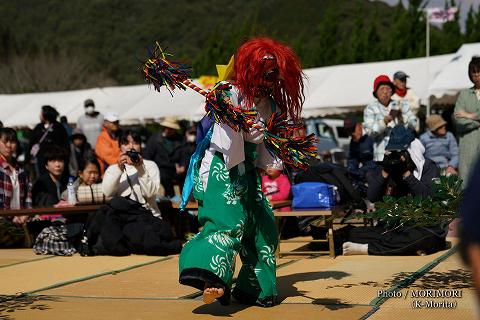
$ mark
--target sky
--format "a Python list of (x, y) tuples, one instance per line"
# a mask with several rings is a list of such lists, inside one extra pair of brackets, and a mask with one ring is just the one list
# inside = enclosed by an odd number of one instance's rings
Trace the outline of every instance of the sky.
[[(462, 31), (464, 30), (464, 26), (468, 11), (471, 5), (477, 11), (480, 3), (480, 0), (456, 0), (457, 7), (461, 8), (460, 9), (460, 16)], [(429, 0), (427, 7), (439, 7), (444, 8), (445, 0)], [(399, 0), (378, 0), (393, 6), (398, 4)], [(408, 4), (408, 0), (402, 0), (402, 2), (405, 6)]]

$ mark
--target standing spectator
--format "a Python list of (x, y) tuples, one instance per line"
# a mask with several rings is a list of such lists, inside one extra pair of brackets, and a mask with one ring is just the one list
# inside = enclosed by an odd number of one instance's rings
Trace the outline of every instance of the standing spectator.
[(119, 122), (120, 120), (119, 115), (113, 112), (110, 112), (105, 115), (103, 127), (102, 131), (98, 137), (96, 145), (95, 150), (96, 155), (101, 168), (102, 174), (108, 166), (116, 163), (120, 154), (120, 148), (118, 142), (118, 137), (120, 133), (120, 127)]
[(416, 120), (412, 113), (406, 100), (398, 102), (392, 99), (392, 95), (395, 89), (394, 85), (386, 75), (379, 75), (374, 81), (373, 90), (373, 94), (376, 99), (372, 103), (368, 104), (364, 110), (364, 127), (367, 134), (371, 136), (374, 141), (374, 161), (382, 161), (385, 153), (385, 147), (388, 143), (392, 129), (396, 125), (401, 124), (405, 126), (412, 127), (416, 127)]
[(176, 170), (177, 178), (176, 178), (182, 189), (183, 186), (189, 164), (190, 164), (190, 159), (194, 153), (196, 148), (196, 139), (197, 137), (196, 132), (196, 127), (197, 126), (193, 125), (187, 129), (185, 133), (185, 138), (183, 142), (174, 152), (174, 159)]
[(399, 101), (402, 100), (407, 100), (411, 111), (417, 111), (420, 107), (420, 100), (417, 94), (411, 88), (407, 87), (407, 78), (410, 78), (405, 72), (401, 71), (396, 71), (393, 76), (393, 82), (395, 86), (395, 92), (391, 99)]
[[(408, 102), (410, 110), (414, 113), (418, 111), (420, 107), (420, 99), (416, 93), (411, 88), (407, 87), (407, 78), (410, 78), (405, 72), (401, 71), (396, 71), (393, 76), (393, 82), (395, 86), (395, 92), (392, 97), (392, 100), (396, 100), (399, 104), (402, 100), (406, 100)], [(415, 131), (419, 133), (420, 127), (418, 117), (412, 115), (415, 120)]]
[(48, 146), (56, 145), (65, 151), (64, 156), (65, 154), (64, 162), (68, 161), (68, 136), (64, 127), (57, 121), (58, 113), (55, 108), (45, 104), (41, 109), (40, 119), (41, 121), (33, 130), (30, 141), (30, 154), (35, 165), (35, 170), (37, 174), (37, 177), (46, 172), (46, 170), (43, 164), (45, 160), (44, 156), (45, 150)]
[(428, 130), (420, 136), (420, 140), (425, 148), (425, 157), (434, 161), (444, 174), (457, 174), (457, 170), (459, 161), (458, 152), (458, 146), (455, 138), (451, 132), (447, 132), (446, 128), (447, 122), (439, 115), (431, 115), (426, 120)]
[(160, 184), (159, 170), (155, 162), (149, 160), (145, 160), (140, 156), (141, 148), (141, 138), (137, 133), (127, 130), (120, 135), (119, 142), (121, 150), (121, 154), (117, 157), (117, 162), (108, 167), (105, 173), (102, 185), (104, 194), (108, 197), (119, 196), (128, 197), (142, 204), (145, 208), (150, 210), (154, 216), (159, 217), (161, 214), (156, 202), (156, 198), (159, 192)]
[(44, 162), (43, 164), (46, 170), (46, 173), (42, 174), (36, 182), (34, 183), (32, 193), (34, 207), (48, 207), (57, 204), (61, 198), (61, 194), (66, 188), (67, 184), (67, 180), (63, 174), (65, 167), (65, 160), (66, 151), (53, 144), (45, 150), (44, 157)]
[(362, 123), (358, 122), (352, 117), (344, 119), (344, 130), (352, 137), (349, 146), (349, 150), (347, 164), (347, 168), (349, 172), (364, 181), (366, 172), (375, 168), (376, 164), (373, 160), (373, 145), (374, 143), (371, 137), (363, 133), (363, 127)]
[(73, 133), (70, 138), (71, 142), (70, 143), (70, 156), (69, 163), (68, 167), (70, 176), (77, 176), (79, 169), (80, 164), (85, 161), (86, 157), (92, 154), (92, 150), (90, 144), (88, 143), (85, 135), (81, 133)]
[(68, 124), (68, 120), (66, 116), (61, 116), (60, 118), (60, 122), (66, 131), (67, 132), (67, 136), (69, 137), (71, 136), (73, 131), (72, 127)]
[(86, 137), (88, 142), (93, 148), (95, 148), (98, 136), (102, 130), (104, 119), (103, 115), (96, 111), (95, 110), (95, 105), (93, 99), (87, 99), (84, 103), (85, 114), (80, 117), (77, 122), (77, 126)]
[(174, 181), (176, 174), (176, 168), (174, 158), (175, 151), (180, 145), (175, 132), (181, 128), (175, 118), (167, 117), (160, 123), (162, 130), (153, 135), (148, 141), (144, 153), (144, 157), (155, 162), (160, 170), (161, 183), (165, 191), (165, 196), (172, 197), (175, 195), (174, 188)]
[(468, 74), (470, 79), (475, 85), (471, 88), (462, 90), (457, 100), (455, 108), (455, 117), (457, 132), (459, 139), (459, 174), (464, 183), (465, 187), (468, 183), (470, 171), (478, 158), (480, 146), (480, 122), (473, 119), (467, 118), (462, 116), (463, 112), (473, 114), (471, 113), (479, 114), (480, 110), (480, 57), (473, 57), (469, 64)]

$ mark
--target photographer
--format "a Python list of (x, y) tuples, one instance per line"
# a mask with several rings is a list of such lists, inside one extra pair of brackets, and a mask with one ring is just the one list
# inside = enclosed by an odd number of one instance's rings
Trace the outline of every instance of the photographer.
[(414, 130), (417, 124), (417, 120), (410, 109), (407, 100), (398, 101), (392, 100), (392, 96), (395, 91), (395, 86), (386, 75), (380, 75), (374, 80), (373, 91), (373, 95), (376, 99), (365, 107), (364, 112), (364, 127), (365, 131), (374, 141), (374, 161), (382, 161), (384, 156), (386, 146), (388, 142), (392, 129), (397, 125), (401, 125)]
[(380, 201), (386, 195), (398, 197), (409, 195), (427, 197), (432, 195), (431, 185), (433, 178), (439, 177), (440, 174), (439, 169), (434, 162), (424, 157), (425, 150), (422, 144), (419, 140), (414, 138), (413, 134), (402, 125), (393, 128), (390, 137), (386, 150), (382, 165), (377, 171), (367, 174), (368, 189), (367, 194), (368, 199), (373, 202)]
[(159, 192), (160, 186), (160, 174), (157, 165), (152, 161), (143, 159), (140, 154), (141, 150), (141, 139), (138, 133), (127, 130), (120, 135), (119, 142), (121, 153), (118, 158), (117, 163), (109, 166), (105, 173), (102, 184), (103, 192), (106, 197), (120, 196), (127, 197), (140, 203), (147, 209), (151, 211), (154, 216), (160, 217), (160, 211), (156, 203), (156, 198)]

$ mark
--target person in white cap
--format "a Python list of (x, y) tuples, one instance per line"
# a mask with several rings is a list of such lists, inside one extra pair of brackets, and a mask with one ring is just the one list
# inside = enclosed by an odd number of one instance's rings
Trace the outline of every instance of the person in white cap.
[(104, 120), (104, 116), (100, 113), (95, 110), (95, 105), (93, 99), (87, 99), (84, 103), (85, 114), (80, 117), (77, 122), (77, 128), (82, 131), (78, 133), (83, 133), (86, 137), (88, 143), (94, 148), (97, 140), (98, 136), (102, 130)]
[(160, 124), (162, 130), (151, 136), (148, 141), (143, 155), (145, 159), (151, 160), (155, 162), (159, 168), (161, 180), (160, 181), (165, 191), (165, 196), (170, 197), (175, 196), (174, 187), (174, 180), (176, 177), (176, 168), (174, 159), (176, 151), (176, 149), (180, 147), (181, 143), (176, 134), (180, 127), (177, 120), (172, 117), (166, 117)]
[(96, 155), (101, 167), (102, 175), (107, 166), (117, 163), (118, 158), (121, 152), (118, 142), (118, 136), (120, 128), (119, 124), (120, 118), (118, 114), (114, 112), (108, 112), (105, 116), (104, 121), (103, 128), (97, 139), (95, 150)]

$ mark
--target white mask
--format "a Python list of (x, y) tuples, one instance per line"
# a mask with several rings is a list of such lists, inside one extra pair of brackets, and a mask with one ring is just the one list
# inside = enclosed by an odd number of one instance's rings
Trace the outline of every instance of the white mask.
[(93, 114), (94, 112), (94, 107), (92, 106), (87, 106), (85, 109), (85, 113), (88, 114)]

